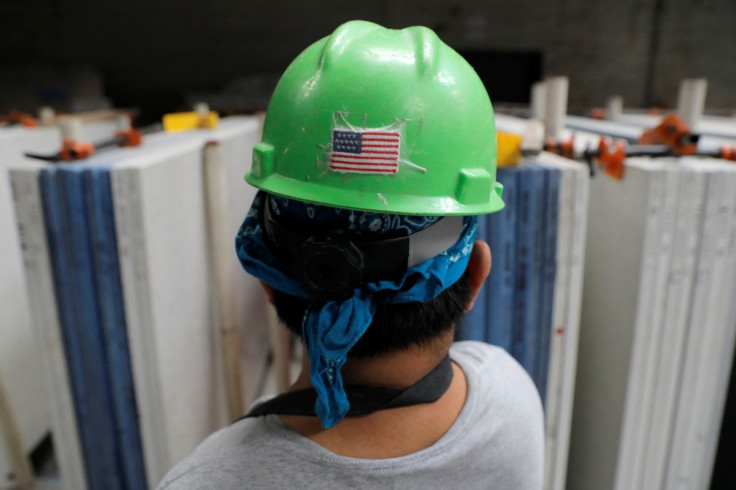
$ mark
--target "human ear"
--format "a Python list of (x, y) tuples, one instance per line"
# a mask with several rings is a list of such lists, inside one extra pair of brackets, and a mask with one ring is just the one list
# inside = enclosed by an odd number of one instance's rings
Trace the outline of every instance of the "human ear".
[(466, 313), (472, 309), (475, 300), (479, 292), (490, 272), (492, 259), (490, 249), (487, 243), (483, 241), (476, 240), (473, 245), (468, 265), (468, 271), (470, 275), (470, 284), (471, 291), (470, 298), (465, 308)]

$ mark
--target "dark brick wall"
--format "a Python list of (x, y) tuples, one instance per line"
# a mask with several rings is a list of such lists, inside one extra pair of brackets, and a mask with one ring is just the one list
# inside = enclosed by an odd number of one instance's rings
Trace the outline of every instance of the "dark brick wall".
[[(736, 2), (728, 0), (622, 0), (618, 1), (532, 0), (501, 1), (495, 0), (367, 0), (358, 3), (341, 0), (286, 1), (180, 0), (134, 0), (115, 2), (72, 0), (4, 0), (0, 4), (0, 31), (3, 37), (0, 61), (13, 64), (37, 61), (58, 64), (84, 62), (97, 66), (106, 77), (107, 91), (119, 106), (155, 101), (164, 109), (181, 102), (181, 93), (221, 87), (231, 77), (258, 72), (280, 72), (303, 47), (325, 35), (342, 22), (359, 17), (393, 27), (421, 24), (435, 28), (444, 40), (457, 48), (542, 52), (544, 74), (570, 76), (570, 106), (603, 105), (608, 95), (623, 94), (627, 108), (642, 105), (648, 101), (675, 105), (679, 79), (703, 75), (709, 79), (708, 107), (736, 107), (736, 91), (731, 88), (736, 78), (733, 48), (736, 44)], [(653, 24), (658, 24), (660, 35), (656, 52), (651, 52)], [(660, 2), (662, 8), (654, 23), (655, 3)], [(654, 62), (654, 70), (649, 77), (646, 68)]]

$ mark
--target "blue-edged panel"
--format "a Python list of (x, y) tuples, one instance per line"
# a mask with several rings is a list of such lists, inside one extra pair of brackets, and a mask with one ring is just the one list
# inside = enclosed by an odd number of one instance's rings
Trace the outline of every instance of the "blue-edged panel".
[(550, 342), (553, 326), (554, 291), (557, 268), (557, 240), (561, 173), (559, 169), (545, 168), (544, 170), (547, 175), (545, 189), (543, 252), (543, 258), (540, 300), (541, 307), (539, 321), (538, 353), (534, 376), (543, 404), (546, 399), (547, 380), (550, 352)]
[[(464, 315), (460, 322), (456, 331), (456, 340), (467, 340), (486, 341), (487, 298), (488, 282), (487, 279), (477, 296), (472, 309)], [(477, 240), (488, 241), (488, 215), (480, 215), (477, 222), (478, 224)]]
[(88, 483), (91, 489), (122, 489), (121, 458), (114, 422), (112, 401), (106, 352), (100, 323), (101, 319), (96, 296), (96, 288), (92, 258), (93, 250), (85, 209), (86, 204), (82, 179), (82, 166), (69, 166), (57, 168), (57, 178), (60, 185), (60, 193), (63, 212), (65, 216), (65, 234), (70, 267), (69, 282), (71, 306), (75, 313), (74, 323), (66, 327), (75, 331), (74, 336), (78, 339), (84, 373), (83, 378), (87, 388), (86, 400), (80, 401), (86, 403), (89, 409), (86, 417), (80, 419), (78, 426), (82, 437), (85, 459), (88, 463)]
[[(82, 325), (87, 312), (82, 309), (89, 306), (87, 302), (81, 301), (78, 276), (84, 273), (84, 267), (80, 262), (80, 253), (75, 247), (79, 238), (74, 236), (78, 231), (74, 225), (74, 210), (67, 201), (67, 192), (60, 168), (48, 168), (41, 171), (39, 176), (44, 212), (49, 252), (53, 273), (54, 287), (66, 360), (70, 381), (78, 432), (82, 449), (87, 482), (91, 489), (104, 488), (109, 483), (107, 473), (116, 476), (115, 461), (110, 461), (102, 443), (95, 432), (90, 429), (90, 420), (100, 417), (100, 393), (104, 399), (105, 389), (91, 377), (86, 349), (85, 330)], [(109, 488), (116, 488), (114, 480)]]
[(535, 359), (537, 353), (537, 342), (538, 318), (540, 310), (539, 296), (541, 275), (542, 253), (542, 234), (545, 172), (541, 169), (533, 167), (520, 167), (519, 172), (519, 203), (517, 227), (518, 246), (514, 318), (513, 355), (532, 377), (534, 373)]
[(509, 168), (499, 168), (497, 172), (497, 180), (504, 185), (503, 196), (505, 207), (502, 211), (489, 215), (488, 234), (492, 257), (492, 267), (488, 282), (488, 305), (487, 312), (488, 316), (486, 338), (488, 342), (503, 348), (510, 354), (513, 350), (513, 329), (516, 262), (516, 226), (519, 202), (518, 193), (518, 180), (519, 172), (516, 167)]
[(124, 488), (132, 490), (146, 488), (146, 477), (129, 348), (117, 243), (113, 202), (109, 168), (87, 168), (83, 174), (85, 206), (92, 244), (95, 285), (100, 314), (100, 331), (104, 341), (104, 349), (107, 360), (115, 427), (118, 439)]
[(96, 466), (94, 459), (86, 458), (93, 444), (88, 434), (80, 430), (82, 422), (89, 419), (90, 408), (81, 343), (78, 330), (71, 327), (76, 323), (76, 312), (73, 306), (71, 277), (72, 269), (64, 211), (56, 167), (40, 170), (39, 178), (48, 248), (53, 278), (54, 290), (65, 357), (78, 432), (82, 449), (85, 472), (88, 481), (95, 479)]

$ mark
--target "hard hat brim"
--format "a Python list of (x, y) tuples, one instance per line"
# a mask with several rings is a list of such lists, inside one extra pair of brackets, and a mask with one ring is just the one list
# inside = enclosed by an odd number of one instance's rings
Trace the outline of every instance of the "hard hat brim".
[(432, 197), (394, 194), (388, 197), (376, 192), (360, 192), (350, 188), (344, 189), (301, 181), (295, 181), (277, 173), (273, 173), (263, 178), (258, 178), (250, 171), (245, 177), (246, 182), (262, 190), (278, 195), (306, 202), (346, 209), (408, 215), (435, 216), (464, 216), (494, 213), (504, 208), (502, 197), (502, 186), (497, 183), (495, 189), (491, 189), (489, 200), (480, 203), (464, 204), (453, 196), (438, 196)]

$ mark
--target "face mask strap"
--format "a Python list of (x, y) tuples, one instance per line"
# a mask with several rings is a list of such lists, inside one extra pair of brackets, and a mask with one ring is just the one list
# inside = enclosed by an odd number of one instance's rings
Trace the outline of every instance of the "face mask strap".
[(293, 276), (302, 282), (314, 298), (322, 300), (340, 300), (352, 296), (356, 288), (364, 283), (399, 278), (409, 268), (438, 255), (453, 245), (462, 234), (463, 218), (457, 216), (445, 217), (424, 229), (409, 235), (389, 238), (373, 238), (351, 237), (340, 234), (329, 235), (304, 233), (281, 223), (272, 212), (268, 198), (263, 207), (262, 224), (267, 242), (277, 256), (289, 266)]

